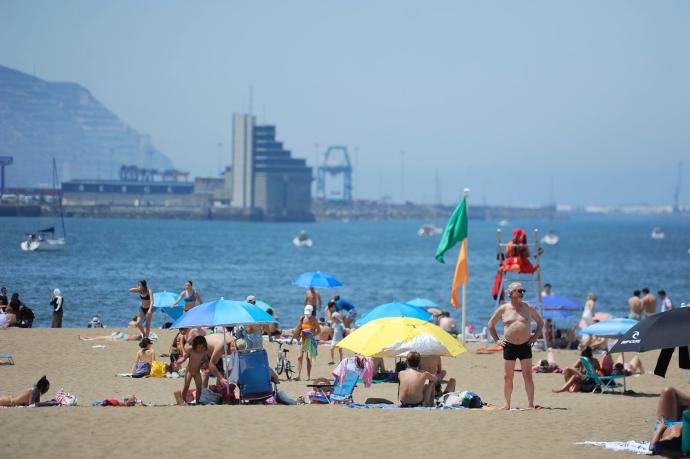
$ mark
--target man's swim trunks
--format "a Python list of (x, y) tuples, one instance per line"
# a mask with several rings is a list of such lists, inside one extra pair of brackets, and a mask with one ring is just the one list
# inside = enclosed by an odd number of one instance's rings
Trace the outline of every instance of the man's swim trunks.
[(514, 344), (506, 342), (503, 349), (503, 354), (504, 360), (523, 360), (532, 358), (532, 351), (530, 342), (529, 341), (522, 344)]

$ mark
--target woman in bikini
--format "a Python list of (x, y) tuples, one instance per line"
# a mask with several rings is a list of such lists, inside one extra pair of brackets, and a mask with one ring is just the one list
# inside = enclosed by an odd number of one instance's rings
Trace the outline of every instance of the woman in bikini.
[(683, 425), (682, 418), (683, 411), (690, 408), (690, 395), (682, 392), (672, 387), (665, 387), (661, 392), (657, 403), (656, 416), (656, 422), (654, 426), (654, 435), (649, 444), (649, 449), (655, 453), (673, 452), (677, 453), (681, 451), (682, 443), (682, 429)]
[(49, 390), (50, 384), (45, 375), (36, 383), (36, 385), (26, 390), (15, 396), (0, 396), (0, 406), (8, 407), (23, 406), (28, 406), (40, 401), (40, 396), (44, 394)]
[[(154, 302), (154, 295), (151, 289), (147, 287), (147, 280), (140, 280), (138, 287), (129, 289), (129, 292), (138, 293), (141, 300), (141, 306), (138, 314), (139, 318), (139, 322), (137, 326), (144, 337), (148, 337), (150, 332), (152, 316), (152, 306)], [(145, 330), (142, 324), (145, 320), (146, 326)]]
[(312, 361), (317, 355), (317, 345), (315, 337), (319, 335), (320, 329), (319, 323), (313, 314), (314, 306), (307, 304), (304, 309), (304, 315), (301, 316), (297, 325), (294, 330), (293, 338), (300, 338), (300, 346), (297, 359), (298, 360), (297, 369), (298, 377), (294, 380), (299, 381), (301, 378), (303, 359), (306, 353), (307, 365), (307, 379), (310, 380)]
[(152, 364), (155, 359), (155, 353), (152, 347), (152, 341), (147, 338), (143, 338), (139, 344), (140, 349), (137, 354), (132, 369), (132, 378), (141, 378), (150, 374)]
[[(586, 378), (584, 374), (584, 370), (582, 366), (582, 363), (579, 359), (574, 365), (563, 370), (563, 376), (566, 383), (561, 388), (552, 390), (553, 393), (559, 393), (567, 391), (572, 392), (579, 392), (585, 382)], [(581, 352), (580, 356), (585, 357), (590, 361), (594, 370), (596, 371), (601, 369), (600, 363), (593, 355), (591, 347), (587, 347)]]
[(139, 341), (144, 337), (138, 333), (134, 334), (130, 334), (115, 330), (111, 335), (106, 335), (94, 337), (85, 337), (79, 336), (80, 341)]
[(171, 306), (176, 306), (182, 301), (184, 301), (184, 312), (186, 312), (194, 307), (198, 304), (202, 304), (202, 299), (200, 294), (197, 290), (193, 288), (193, 284), (191, 280), (190, 280), (185, 283), (185, 288), (180, 294), (178, 298)]

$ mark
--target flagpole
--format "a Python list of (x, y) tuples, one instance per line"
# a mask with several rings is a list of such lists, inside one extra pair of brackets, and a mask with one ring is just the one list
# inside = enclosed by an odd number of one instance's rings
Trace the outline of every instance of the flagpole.
[[(461, 341), (464, 346), (465, 345), (466, 337), (466, 315), (467, 293), (467, 282), (462, 285), (462, 298), (461, 333), (462, 338)], [(470, 189), (465, 187), (464, 192), (465, 206), (465, 210), (469, 223), (469, 211), (468, 200)], [(467, 244), (467, 237), (466, 242)]]

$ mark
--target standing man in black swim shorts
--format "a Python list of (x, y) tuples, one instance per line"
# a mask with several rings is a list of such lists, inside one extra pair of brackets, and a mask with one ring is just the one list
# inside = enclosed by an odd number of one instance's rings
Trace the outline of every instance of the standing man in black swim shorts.
[[(488, 323), (489, 332), (496, 343), (503, 348), (504, 366), (504, 390), (505, 404), (503, 409), (510, 409), (511, 396), (513, 391), (513, 378), (516, 359), (520, 360), (521, 366), (529, 407), (534, 408), (534, 386), (531, 369), (532, 365), (532, 354), (531, 347), (541, 334), (543, 326), (543, 321), (541, 317), (533, 307), (523, 301), (525, 290), (520, 283), (514, 282), (509, 286), (507, 291), (511, 301), (502, 305), (496, 311)], [(504, 339), (499, 339), (496, 329), (496, 325), (499, 320), (503, 322), (504, 334)], [(531, 322), (533, 318), (537, 325), (535, 334), (531, 334)]]

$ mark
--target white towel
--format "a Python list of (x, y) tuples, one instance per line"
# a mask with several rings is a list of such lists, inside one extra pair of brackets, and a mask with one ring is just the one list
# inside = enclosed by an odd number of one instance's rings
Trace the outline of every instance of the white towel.
[(577, 442), (576, 444), (584, 444), (596, 446), (616, 451), (627, 451), (642, 455), (651, 455), (652, 453), (649, 448), (649, 442), (646, 441), (640, 442), (632, 440), (624, 442), (616, 441), (612, 442), (592, 441)]

